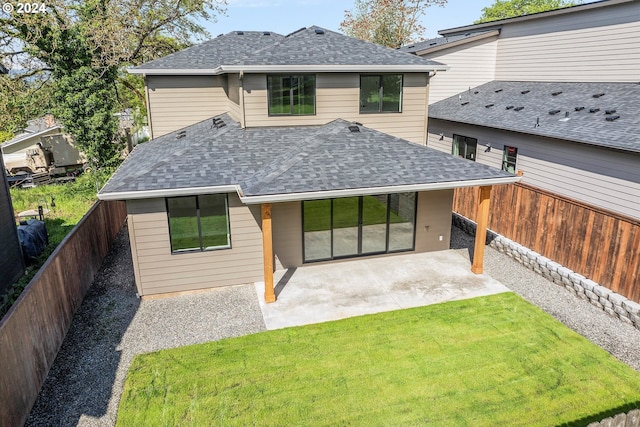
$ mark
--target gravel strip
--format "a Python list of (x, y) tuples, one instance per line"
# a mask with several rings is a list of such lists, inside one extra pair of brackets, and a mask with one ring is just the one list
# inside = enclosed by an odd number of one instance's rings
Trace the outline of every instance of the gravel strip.
[[(504, 254), (486, 245), (485, 252), (484, 269), (486, 274), (497, 280), (533, 304), (537, 306), (570, 328), (599, 346), (634, 369), (640, 372), (640, 331), (616, 318), (611, 317), (603, 311), (570, 293), (565, 288), (551, 282)], [(463, 255), (470, 257), (473, 250), (474, 238), (456, 227), (452, 227), (451, 247), (460, 250)]]
[(254, 287), (250, 285), (217, 289), (212, 291), (157, 300), (142, 301), (137, 298), (128, 234), (126, 225), (119, 235), (81, 306), (75, 315), (72, 324), (27, 421), (27, 426), (72, 426), (115, 426), (117, 410), (127, 371), (134, 355), (169, 348), (249, 334), (266, 330)]

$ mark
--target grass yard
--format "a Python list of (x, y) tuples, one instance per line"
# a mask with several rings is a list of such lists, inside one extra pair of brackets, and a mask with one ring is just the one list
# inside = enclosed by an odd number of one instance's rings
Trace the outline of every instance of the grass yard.
[(472, 426), (521, 425), (531, 426), (582, 425), (640, 406), (640, 374), (514, 294), (506, 293), (493, 296), (365, 316), (320, 324), (274, 331), (136, 356), (130, 368), (118, 413), (118, 426), (157, 425), (165, 426), (186, 425), (344, 425), (375, 426), (398, 425)]

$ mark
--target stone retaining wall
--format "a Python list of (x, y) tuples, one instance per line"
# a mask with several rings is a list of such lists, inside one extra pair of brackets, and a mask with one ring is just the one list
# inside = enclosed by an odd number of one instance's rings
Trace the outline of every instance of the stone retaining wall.
[[(564, 287), (570, 292), (624, 322), (634, 326), (640, 330), (640, 304), (629, 300), (623, 296), (533, 251), (505, 237), (487, 229), (487, 243), (492, 247), (514, 259), (530, 269), (559, 285)], [(471, 235), (475, 235), (476, 223), (454, 212), (453, 217), (453, 224), (464, 231)]]
[(595, 422), (591, 423), (586, 427), (640, 427), (640, 410), (636, 409), (626, 414), (620, 414), (613, 417), (607, 418), (599, 422)]

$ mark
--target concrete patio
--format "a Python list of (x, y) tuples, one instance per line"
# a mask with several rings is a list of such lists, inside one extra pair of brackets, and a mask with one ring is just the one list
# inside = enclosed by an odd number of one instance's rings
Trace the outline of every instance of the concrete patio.
[(341, 319), (349, 317), (420, 306), (505, 292), (510, 289), (485, 274), (477, 276), (471, 272), (469, 259), (454, 250), (427, 253), (398, 255), (385, 257), (356, 259), (347, 261), (307, 265), (301, 268), (278, 271), (274, 274), (277, 299), (276, 303), (266, 304), (264, 300), (264, 285), (261, 281), (255, 284), (262, 312), (267, 329), (276, 329)]

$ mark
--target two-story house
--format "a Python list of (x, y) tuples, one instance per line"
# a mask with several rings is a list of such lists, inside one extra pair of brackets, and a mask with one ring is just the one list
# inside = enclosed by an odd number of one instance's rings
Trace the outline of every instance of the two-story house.
[[(312, 26), (284, 36), (269, 32), (233, 32), (130, 70), (145, 76), (152, 141), (138, 145), (97, 196), (104, 200), (126, 200), (136, 285), (141, 296), (265, 281), (265, 301), (274, 302), (273, 270), (277, 268), (291, 268), (314, 262), (325, 262), (354, 257), (449, 249), (453, 188), (482, 186), (486, 209), (491, 186), (518, 181), (518, 176), (426, 147), (429, 79), (435, 71), (445, 71), (445, 65)], [(481, 256), (474, 259), (474, 271), (481, 272)]]
[[(633, 237), (640, 232), (640, 118), (635, 107), (640, 97), (640, 0), (607, 0), (541, 13), (440, 31), (442, 37), (401, 49), (447, 63), (451, 69), (432, 78), (430, 114), (427, 146), (481, 163), (523, 173), (522, 181), (502, 195), (509, 213), (494, 217), (489, 223), (492, 229), (636, 301), (640, 301), (640, 286), (636, 285), (640, 269), (640, 252)], [(473, 217), (473, 212), (457, 201), (453, 209), (467, 217)]]

